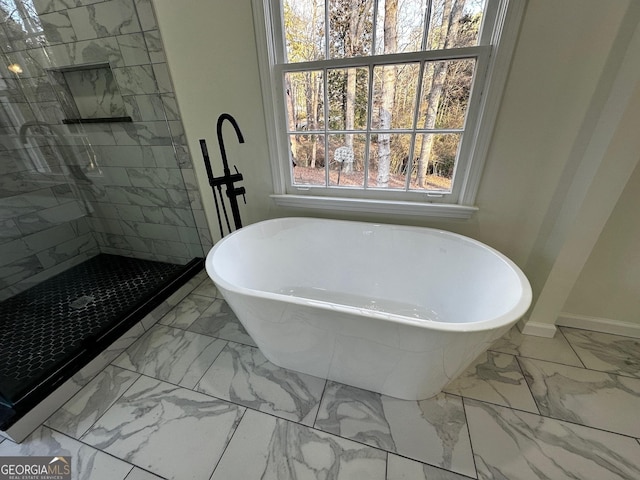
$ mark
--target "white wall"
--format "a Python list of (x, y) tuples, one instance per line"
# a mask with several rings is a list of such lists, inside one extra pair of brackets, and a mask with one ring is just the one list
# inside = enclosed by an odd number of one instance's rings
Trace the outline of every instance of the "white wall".
[[(476, 238), (500, 250), (526, 269), (552, 204), (554, 193), (563, 189), (562, 172), (573, 151), (623, 20), (630, 0), (610, 0), (604, 9), (601, 0), (529, 0), (526, 10), (476, 203), (481, 210), (469, 221), (437, 221), (429, 219), (332, 213), (325, 215), (337, 218), (370, 219), (380, 222), (409, 223), (447, 229)], [(215, 122), (218, 115), (226, 111), (236, 117), (246, 138), (247, 144), (238, 147), (231, 129), (225, 131), (228, 156), (244, 175), (248, 206), (241, 206), (244, 223), (285, 215), (316, 215), (320, 213), (275, 207), (269, 197), (272, 191), (254, 34), (250, 0), (187, 1), (153, 0), (189, 144), (192, 151), (214, 238), (218, 234), (214, 207), (199, 153), (198, 138), (207, 138), (215, 169), (221, 172), (215, 134)]]
[(215, 1), (197, 0), (180, 1), (172, 0), (154, 0), (154, 6), (165, 46), (168, 62), (197, 176), (214, 239), (219, 235), (213, 198), (200, 152), (199, 139), (206, 139), (215, 174), (222, 175), (222, 166), (216, 135), (216, 122), (219, 115), (226, 112), (236, 119), (246, 140), (245, 144), (239, 145), (232, 127), (227, 122), (224, 128), (225, 146), (231, 169), (235, 163), (246, 179), (241, 185), (247, 189), (247, 207), (241, 204), (242, 220), (247, 224), (272, 216), (270, 210), (271, 176), (267, 148), (267, 144), (250, 0), (219, 0)]
[(627, 5), (626, 1), (609, 2), (604, 12), (599, 0), (529, 0), (527, 7), (488, 157), (488, 161), (476, 201), (481, 210), (475, 219), (476, 225), (469, 225), (464, 232), (494, 246), (508, 255), (519, 265), (524, 266), (551, 201), (596, 87)]
[(638, 215), (638, 199), (640, 199), (640, 167), (636, 167), (603, 231), (571, 293), (563, 309), (567, 315), (592, 317), (640, 325), (640, 215)]

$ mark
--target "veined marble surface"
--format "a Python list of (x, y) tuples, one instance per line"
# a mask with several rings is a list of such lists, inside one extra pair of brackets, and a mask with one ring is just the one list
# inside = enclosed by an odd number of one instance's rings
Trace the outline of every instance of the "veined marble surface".
[(73, 376), (73, 381), (79, 385), (84, 386), (88, 383), (109, 363), (115, 359), (136, 340), (143, 335), (145, 331), (141, 322), (138, 322), (92, 361)]
[(149, 472), (136, 467), (134, 467), (126, 478), (125, 480), (163, 480), (162, 477), (157, 476)]
[(244, 412), (244, 408), (195, 392), (143, 376), (114, 404), (82, 438), (83, 441), (117, 457), (168, 479), (185, 480), (208, 480), (223, 452)]
[(139, 378), (139, 374), (113, 366), (108, 366), (100, 373), (79, 392), (45, 422), (46, 425), (58, 431), (66, 434), (74, 438), (80, 438), (107, 409)]
[(131, 0), (111, 0), (109, 1), (97, 3), (80, 8), (68, 9), (68, 13), (75, 32), (78, 39), (82, 40), (87, 39), (136, 32), (141, 30), (137, 15), (135, 14), (134, 5)]
[(109, 68), (104, 68), (87, 69), (75, 71), (70, 71), (63, 73), (68, 87), (75, 102), (80, 118), (92, 118), (125, 116), (124, 104)]
[(546, 338), (529, 335), (523, 335), (515, 325), (511, 330), (492, 345), (488, 350), (514, 355), (582, 367), (582, 363), (561, 332), (557, 332), (553, 338)]
[(520, 359), (523, 370), (540, 411), (542, 415), (636, 437), (640, 437), (640, 404), (640, 379), (639, 379), (530, 359)]
[(584, 364), (585, 368), (640, 378), (640, 339), (563, 327), (561, 330)]
[(323, 379), (281, 368), (268, 361), (257, 348), (230, 342), (222, 351), (211, 367), (205, 374), (196, 387), (197, 390), (235, 403), (311, 426), (314, 422), (317, 413), (325, 383)]
[(113, 362), (114, 365), (188, 388), (193, 388), (211, 365), (227, 343), (223, 340), (218, 339), (156, 324)]
[(215, 299), (204, 311), (187, 329), (190, 331), (252, 346), (256, 346), (255, 342), (246, 331), (234, 313), (225, 301), (221, 299)]
[(170, 311), (157, 322), (163, 325), (184, 329), (189, 328), (212, 303), (212, 299), (201, 295), (191, 294)]
[(250, 410), (247, 411), (214, 473), (212, 480), (228, 480), (232, 479), (253, 480), (323, 479), (344, 480), (385, 480), (386, 453), (370, 447), (303, 426)]
[(476, 475), (461, 397), (446, 394), (440, 394), (430, 399), (417, 402), (397, 399), (361, 389), (332, 382), (327, 382), (315, 426), (321, 430), (437, 466), (473, 477)]
[(6, 440), (0, 444), (0, 456), (71, 456), (71, 468), (74, 479), (85, 480), (124, 480), (132, 469), (131, 465), (99, 450), (43, 426), (39, 428), (20, 444), (16, 444), (10, 441)]
[(509, 407), (527, 411), (534, 413), (538, 413), (537, 407), (518, 364), (515, 356), (488, 351), (479, 356), (469, 368), (445, 387), (445, 392)]
[(467, 480), (472, 477), (464, 476), (448, 471), (392, 454), (389, 454), (387, 464), (387, 476), (386, 480)]
[(465, 399), (465, 406), (479, 479), (537, 480), (541, 478), (552, 479), (608, 480), (627, 480), (640, 478), (640, 444), (631, 438), (510, 409)]
[(207, 276), (193, 292), (193, 294), (207, 296), (213, 298), (217, 297), (217, 289), (215, 285), (211, 279)]

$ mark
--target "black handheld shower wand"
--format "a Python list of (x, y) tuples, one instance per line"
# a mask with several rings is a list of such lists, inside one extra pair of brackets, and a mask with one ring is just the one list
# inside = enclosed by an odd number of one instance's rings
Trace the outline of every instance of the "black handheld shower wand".
[[(218, 200), (218, 196), (214, 184), (214, 179), (206, 142), (203, 138), (199, 140), (208, 177), (209, 183), (212, 188), (217, 215), (221, 237), (224, 237), (224, 233)], [(224, 214), (227, 226), (230, 232), (230, 225), (220, 186), (218, 183), (217, 187), (224, 212)]]

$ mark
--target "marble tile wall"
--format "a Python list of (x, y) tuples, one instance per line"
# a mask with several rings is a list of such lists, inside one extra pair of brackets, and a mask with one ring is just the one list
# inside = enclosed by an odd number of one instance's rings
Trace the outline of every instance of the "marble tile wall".
[[(212, 244), (167, 66), (160, 34), (150, 0), (13, 0), (0, 5), (0, 56), (5, 65), (18, 64), (23, 72), (14, 74), (3, 67), (0, 71), (0, 257), (0, 300), (47, 276), (47, 271), (84, 260), (99, 251), (181, 264), (203, 255)], [(52, 70), (107, 63), (111, 70), (131, 123), (62, 124), (65, 113), (77, 106), (67, 106), (70, 98), (59, 82), (52, 81)], [(32, 125), (20, 136), (20, 126), (35, 121), (48, 125)], [(48, 238), (45, 244), (37, 240), (41, 237)]]
[(122, 97), (109, 66), (105, 65), (96, 67), (62, 72), (62, 80), (66, 83), (73, 102), (77, 106), (76, 118), (94, 118), (125, 117), (126, 113)]

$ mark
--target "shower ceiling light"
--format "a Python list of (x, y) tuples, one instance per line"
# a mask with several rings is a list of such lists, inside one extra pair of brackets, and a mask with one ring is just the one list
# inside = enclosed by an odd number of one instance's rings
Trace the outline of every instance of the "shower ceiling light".
[(20, 74), (24, 72), (23, 71), (20, 65), (16, 63), (13, 63), (7, 67), (10, 71), (16, 74)]

